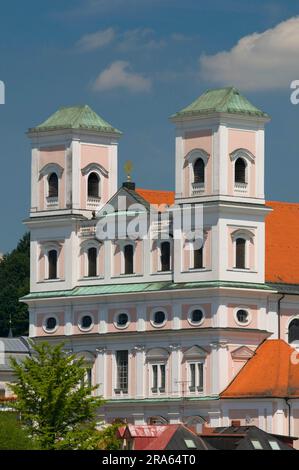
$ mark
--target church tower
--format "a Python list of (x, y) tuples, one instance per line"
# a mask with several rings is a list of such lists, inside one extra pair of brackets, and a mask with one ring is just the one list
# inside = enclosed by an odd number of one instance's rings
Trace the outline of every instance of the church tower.
[(31, 141), (32, 153), (31, 192), (31, 203), (30, 218), (26, 221), (31, 233), (31, 290), (57, 289), (59, 284), (59, 289), (73, 288), (77, 281), (77, 257), (72, 254), (78, 253), (78, 221), (90, 218), (110, 199), (117, 189), (117, 155), (118, 141), (121, 133), (93, 111), (88, 105), (84, 106), (62, 107), (41, 124), (28, 130), (28, 135)]
[(269, 119), (268, 115), (251, 104), (237, 89), (231, 87), (207, 91), (191, 104), (171, 117), (172, 122), (176, 125), (176, 171), (175, 194), (176, 204), (194, 204), (203, 206), (203, 246), (199, 249), (192, 249), (192, 244), (183, 239), (175, 241), (176, 247), (175, 252), (181, 251), (182, 255), (176, 259), (174, 278), (176, 282), (187, 280), (218, 280), (264, 283), (264, 262), (265, 250), (264, 219), (266, 212), (264, 197), (264, 125)]

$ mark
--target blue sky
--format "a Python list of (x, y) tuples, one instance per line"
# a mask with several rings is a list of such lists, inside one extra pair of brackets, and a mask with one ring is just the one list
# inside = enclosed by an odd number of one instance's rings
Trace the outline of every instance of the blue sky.
[(162, 189), (174, 189), (174, 128), (167, 118), (173, 113), (191, 102), (207, 88), (227, 84), (236, 85), (254, 103), (272, 116), (272, 122), (267, 126), (266, 145), (266, 194), (268, 199), (298, 201), (299, 145), (298, 139), (299, 105), (295, 106), (290, 103), (290, 82), (299, 77), (299, 5), (292, 1), (248, 1), (152, 0), (87, 0), (42, 2), (35, 0), (23, 2), (12, 0), (1, 4), (0, 53), (0, 79), (6, 84), (6, 104), (0, 106), (0, 201), (3, 224), (0, 234), (0, 251), (5, 252), (13, 248), (24, 231), (22, 221), (28, 214), (30, 190), (30, 151), (25, 131), (44, 120), (60, 106), (86, 103), (112, 124), (124, 132), (119, 149), (120, 177), (121, 181), (123, 164), (128, 158), (134, 162), (133, 177), (139, 187)]

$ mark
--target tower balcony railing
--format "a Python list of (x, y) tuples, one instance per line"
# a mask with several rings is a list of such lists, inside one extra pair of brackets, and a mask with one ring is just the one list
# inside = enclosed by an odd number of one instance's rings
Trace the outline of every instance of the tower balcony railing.
[(90, 209), (94, 209), (94, 210), (99, 208), (101, 199), (100, 197), (90, 197), (90, 195), (87, 199), (87, 207)]
[(50, 196), (46, 198), (47, 206), (47, 207), (52, 208), (58, 208), (59, 202), (58, 197), (52, 197)]
[(197, 195), (203, 193), (205, 190), (205, 183), (203, 182), (195, 182), (193, 183), (192, 184), (192, 193), (193, 195)]
[(248, 186), (247, 182), (235, 182), (234, 187), (234, 188), (236, 192), (245, 193), (247, 192)]

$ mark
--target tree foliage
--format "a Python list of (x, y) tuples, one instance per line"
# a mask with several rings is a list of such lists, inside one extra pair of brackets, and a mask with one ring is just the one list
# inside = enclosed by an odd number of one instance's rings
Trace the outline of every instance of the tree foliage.
[(30, 269), (30, 234), (26, 233), (12, 252), (4, 255), (0, 262), (0, 336), (7, 336), (9, 329), (9, 320), (11, 315), (13, 334), (16, 336), (28, 334), (28, 312), (27, 305), (19, 302), (20, 297), (26, 295), (29, 291)]
[(85, 382), (86, 366), (83, 358), (78, 358), (73, 354), (66, 353), (63, 349), (63, 344), (51, 346), (48, 342), (38, 344), (32, 343), (33, 354), (20, 363), (14, 359), (10, 359), (16, 378), (16, 383), (10, 386), (17, 398), (14, 407), (22, 416), (27, 425), (29, 432), (37, 441), (42, 449), (91, 449), (96, 448), (99, 437), (95, 425), (95, 415), (97, 410), (103, 403), (103, 399), (93, 394), (97, 387), (91, 387)]
[(0, 414), (0, 450), (34, 450), (39, 449), (37, 445), (34, 441), (29, 435), (23, 427), (21, 422), (16, 414), (11, 412), (3, 411)]

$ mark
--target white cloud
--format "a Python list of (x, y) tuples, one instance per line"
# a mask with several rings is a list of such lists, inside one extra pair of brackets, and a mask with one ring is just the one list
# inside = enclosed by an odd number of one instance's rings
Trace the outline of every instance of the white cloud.
[(146, 28), (137, 28), (137, 29), (125, 31), (124, 33), (119, 36), (119, 50), (124, 51), (130, 51), (140, 49), (155, 49), (160, 48), (165, 46), (165, 40), (156, 38), (156, 33), (152, 29)]
[(115, 33), (114, 29), (110, 27), (110, 28), (103, 30), (98, 31), (94, 33), (84, 35), (77, 43), (78, 48), (83, 51), (89, 51), (101, 48), (109, 44), (113, 41), (115, 37)]
[(255, 33), (241, 38), (235, 46), (229, 51), (223, 51), (211, 56), (203, 55), (200, 58), (200, 74), (202, 78), (211, 82), (233, 85), (235, 85), (245, 90), (267, 90), (283, 88), (288, 88), (291, 81), (299, 78), (299, 17), (293, 17), (262, 33)]
[(92, 86), (95, 91), (102, 91), (120, 88), (126, 89), (132, 92), (145, 92), (149, 91), (151, 87), (151, 80), (139, 74), (130, 71), (130, 66), (129, 62), (123, 61), (115, 61), (98, 75)]

